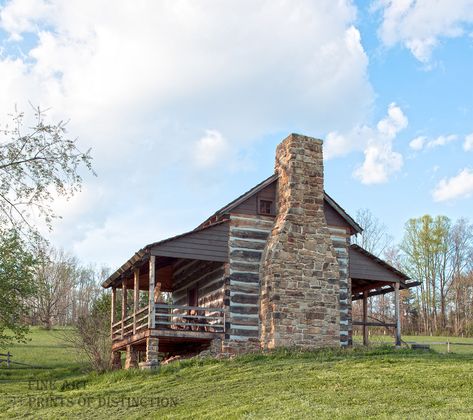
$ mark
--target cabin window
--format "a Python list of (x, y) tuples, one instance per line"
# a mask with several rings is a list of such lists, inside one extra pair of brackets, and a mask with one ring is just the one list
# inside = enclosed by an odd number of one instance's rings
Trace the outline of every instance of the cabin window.
[(273, 202), (269, 200), (259, 200), (259, 208), (258, 210), (259, 214), (268, 215), (272, 215), (273, 213)]

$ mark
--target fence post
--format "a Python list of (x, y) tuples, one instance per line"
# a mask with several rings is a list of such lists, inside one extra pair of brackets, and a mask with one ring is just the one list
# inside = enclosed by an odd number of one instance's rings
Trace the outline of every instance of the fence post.
[(451, 341), (447, 340), (447, 353), (450, 353), (450, 342)]
[(9, 351), (7, 354), (7, 368), (10, 368), (10, 360), (11, 354)]

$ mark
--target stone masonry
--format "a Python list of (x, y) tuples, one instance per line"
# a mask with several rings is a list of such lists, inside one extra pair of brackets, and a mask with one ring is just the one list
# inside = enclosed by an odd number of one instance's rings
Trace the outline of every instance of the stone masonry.
[(159, 366), (159, 338), (151, 336), (146, 338), (146, 361), (138, 364), (141, 369), (153, 369)]
[(293, 347), (304, 348), (340, 346), (339, 269), (334, 248), (326, 222), (323, 208), (324, 192), (322, 141), (304, 136), (292, 134), (277, 147), (275, 170), (279, 176), (277, 192), (277, 217), (263, 254), (260, 272), (261, 285), (260, 296), (260, 339), (262, 349), (268, 349), (279, 347)]

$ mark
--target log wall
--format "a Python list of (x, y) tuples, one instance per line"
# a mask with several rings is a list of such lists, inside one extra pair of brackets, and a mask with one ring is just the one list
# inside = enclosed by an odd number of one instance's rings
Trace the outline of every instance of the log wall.
[(230, 221), (229, 260), (228, 308), (228, 328), (225, 340), (224, 347), (228, 353), (256, 350), (260, 349), (259, 336), (259, 304), (260, 282), (259, 274), (261, 257), (268, 237), (274, 224), (274, 218), (270, 216), (265, 216), (238, 214), (232, 214)]
[(352, 344), (352, 313), (351, 290), (351, 280), (349, 276), (349, 255), (350, 235), (344, 227), (338, 226), (329, 226), (329, 230), (336, 254), (338, 262), (340, 279), (339, 294), (340, 326), (340, 344), (344, 347)]
[(183, 259), (178, 261), (174, 266), (173, 275), (173, 281), (175, 289), (172, 294), (173, 303), (177, 305), (188, 305), (187, 296), (188, 290), (197, 286), (198, 306), (223, 308), (225, 273), (227, 263), (192, 260)]

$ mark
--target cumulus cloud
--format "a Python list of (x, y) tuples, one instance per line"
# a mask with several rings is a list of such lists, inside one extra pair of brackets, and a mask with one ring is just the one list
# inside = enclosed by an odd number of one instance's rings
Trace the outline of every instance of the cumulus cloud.
[(465, 137), (465, 141), (464, 142), (463, 147), (465, 151), (473, 151), (473, 132)]
[[(65, 0), (12, 0), (0, 7), (0, 28), (7, 33), (8, 40), (3, 41), (0, 62), (0, 119), (15, 105), (26, 110), (28, 102), (50, 108), (48, 114), (51, 119), (70, 119), (69, 132), (78, 137), (84, 148), (92, 146), (98, 178), (87, 182), (100, 184), (100, 190), (107, 191), (107, 203), (118, 211), (131, 212), (150, 203), (139, 199), (156, 194), (157, 183), (168, 183), (169, 172), (178, 167), (183, 171), (211, 171), (216, 161), (230, 151), (236, 155), (269, 134), (299, 131), (316, 136), (335, 127), (346, 130), (365, 119), (373, 100), (373, 92), (367, 77), (368, 61), (356, 26), (356, 9), (349, 0), (339, 2), (303, 0), (297, 3), (244, 0), (227, 4), (210, 1), (135, 2), (96, 0), (73, 2)], [(66, 245), (94, 235), (90, 228), (104, 236), (111, 211), (104, 205), (95, 214), (94, 223), (85, 228), (80, 222), (83, 216), (72, 214)], [(119, 229), (125, 237), (137, 235), (131, 226), (124, 223)], [(139, 198), (123, 200), (123, 191), (138, 192)], [(149, 208), (147, 218), (153, 218), (155, 209)], [(176, 210), (170, 217), (182, 218)], [(214, 126), (218, 131), (205, 132)], [(182, 230), (193, 226), (183, 225)]]
[(425, 148), (432, 149), (437, 147), (444, 146), (458, 139), (458, 136), (452, 134), (450, 135), (441, 135), (435, 138), (430, 140), (425, 136), (420, 136), (413, 139), (409, 144), (409, 146), (412, 150), (419, 151)]
[(410, 141), (409, 146), (412, 150), (416, 150), (417, 151), (422, 150), (425, 144), (427, 138), (424, 136), (419, 136)]
[(450, 178), (443, 179), (438, 183), (433, 192), (433, 197), (436, 202), (441, 202), (470, 197), (473, 193), (473, 171), (467, 168), (465, 168), (457, 175)]
[(401, 154), (393, 150), (393, 143), (397, 136), (397, 134), (408, 126), (408, 119), (399, 106), (392, 102), (388, 107), (387, 115), (378, 122), (374, 128), (369, 126), (357, 126), (346, 133), (334, 132), (330, 132), (326, 138), (324, 153), (327, 159), (348, 154), (353, 151), (363, 151), (365, 157), (364, 161), (354, 172), (355, 177), (365, 184), (377, 184), (387, 182), (390, 176), (400, 170), (403, 164), (403, 158)]
[(438, 0), (434, 1), (428, 0), (379, 0), (374, 3), (374, 10), (381, 10), (383, 17), (382, 23), (379, 29), (379, 35), (384, 44), (389, 47), (399, 43), (409, 49), (416, 59), (425, 64), (430, 62), (433, 50), (440, 43), (443, 38), (453, 38), (466, 35), (473, 22), (473, 0)]
[(362, 165), (354, 171), (354, 176), (357, 178), (364, 184), (378, 184), (387, 182), (390, 176), (401, 169), (403, 164), (403, 158), (401, 154), (392, 150), (392, 145), (389, 143), (376, 143), (369, 146), (364, 153), (365, 159)]
[(379, 133), (383, 136), (389, 139), (394, 139), (398, 132), (407, 127), (408, 123), (408, 120), (399, 106), (398, 107), (395, 103), (391, 103), (388, 108), (388, 115), (384, 118), (378, 122), (377, 127)]

